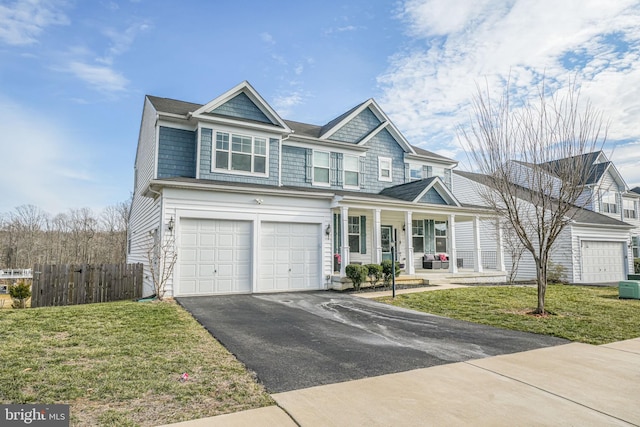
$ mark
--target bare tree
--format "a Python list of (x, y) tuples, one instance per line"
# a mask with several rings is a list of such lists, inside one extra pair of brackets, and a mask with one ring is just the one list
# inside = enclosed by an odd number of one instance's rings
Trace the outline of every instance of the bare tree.
[(514, 283), (517, 277), (520, 261), (522, 258), (525, 248), (512, 227), (504, 227), (503, 241), (506, 252), (509, 253), (511, 265), (509, 270), (507, 279), (509, 283)]
[(149, 236), (145, 244), (146, 255), (156, 296), (158, 300), (162, 300), (166, 291), (166, 286), (172, 275), (177, 259), (177, 253), (175, 250), (175, 238), (171, 232), (163, 238), (160, 235), (158, 229), (149, 232)]
[(543, 79), (535, 95), (517, 103), (512, 103), (511, 94), (513, 88), (508, 80), (498, 101), (491, 98), (489, 88), (479, 89), (472, 101), (472, 118), (469, 127), (460, 129), (461, 139), (466, 146), (469, 158), (480, 173), (487, 176), (487, 185), (478, 188), (485, 202), (507, 221), (524, 247), (532, 256), (535, 262), (538, 300), (535, 313), (544, 315), (548, 264), (553, 244), (563, 229), (589, 200), (589, 192), (584, 190), (590, 175), (590, 153), (601, 150), (606, 138), (608, 125), (604, 122), (602, 113), (595, 110), (589, 102), (581, 103), (578, 85), (573, 80), (565, 90), (551, 94)]

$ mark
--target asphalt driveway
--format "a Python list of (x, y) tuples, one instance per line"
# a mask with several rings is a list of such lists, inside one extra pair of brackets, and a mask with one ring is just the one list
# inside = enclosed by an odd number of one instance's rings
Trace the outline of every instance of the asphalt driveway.
[(490, 327), (407, 310), (348, 295), (325, 291), (269, 294), (187, 297), (177, 299), (207, 330), (252, 371), (271, 393), (276, 393), (374, 376), (528, 350), (568, 343), (563, 339)]

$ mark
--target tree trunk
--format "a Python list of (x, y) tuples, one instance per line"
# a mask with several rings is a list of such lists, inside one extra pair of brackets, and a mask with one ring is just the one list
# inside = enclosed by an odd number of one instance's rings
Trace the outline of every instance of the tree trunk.
[(533, 314), (545, 314), (545, 297), (547, 285), (547, 262), (546, 257), (536, 260), (537, 278), (537, 296), (538, 298), (537, 307)]

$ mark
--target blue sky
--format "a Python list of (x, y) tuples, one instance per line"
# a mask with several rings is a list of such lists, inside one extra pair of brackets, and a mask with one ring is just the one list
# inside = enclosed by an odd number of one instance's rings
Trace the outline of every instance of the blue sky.
[(366, 0), (308, 2), (294, 1), (237, 1), (233, 2), (138, 0), (105, 1), (55, 0), (0, 0), (0, 159), (0, 214), (23, 204), (34, 204), (53, 214), (72, 208), (87, 207), (97, 210), (126, 199), (132, 189), (134, 160), (144, 96), (150, 94), (204, 104), (242, 81), (247, 79), (283, 118), (321, 125), (372, 96), (411, 143), (464, 162), (465, 156), (456, 138), (455, 127), (469, 118), (469, 98), (474, 94), (477, 81), (497, 88), (509, 73), (517, 91), (530, 91), (542, 74), (559, 86), (577, 76), (583, 94), (610, 119), (609, 139), (612, 158), (630, 187), (640, 183), (640, 1), (581, 0), (422, 0), (388, 1)]

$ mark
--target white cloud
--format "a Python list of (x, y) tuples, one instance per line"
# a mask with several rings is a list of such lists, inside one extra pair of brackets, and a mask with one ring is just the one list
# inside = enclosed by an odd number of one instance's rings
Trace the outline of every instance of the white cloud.
[(29, 45), (37, 42), (38, 38), (47, 27), (54, 25), (67, 25), (71, 22), (55, 1), (25, 0), (17, 0), (10, 4), (0, 5), (0, 40), (10, 45)]
[(261, 40), (266, 43), (271, 45), (275, 44), (275, 40), (271, 34), (267, 32), (264, 32), (260, 34), (260, 36)]
[(291, 115), (293, 111), (293, 108), (303, 103), (305, 99), (305, 96), (302, 90), (295, 90), (283, 95), (276, 96), (273, 102), (273, 106), (280, 116), (285, 118)]
[(620, 0), (615, 2), (591, 1), (484, 0), (480, 1), (450, 0), (407, 0), (397, 15), (408, 24), (407, 32), (412, 41), (409, 47), (390, 58), (388, 70), (377, 78), (383, 92), (380, 104), (412, 142), (436, 152), (462, 155), (456, 139), (456, 126), (467, 121), (470, 113), (469, 100), (476, 92), (476, 84), (487, 85), (498, 92), (509, 74), (517, 96), (534, 90), (543, 73), (554, 87), (565, 85), (569, 78), (576, 77), (582, 84), (582, 96), (591, 99), (595, 107), (604, 111), (611, 119), (610, 137), (618, 139), (640, 139), (640, 129), (637, 125), (639, 109), (637, 101), (640, 89), (640, 30), (637, 24), (640, 20), (639, 1)]
[(102, 31), (109, 41), (110, 45), (105, 56), (97, 59), (97, 61), (108, 65), (112, 65), (115, 57), (119, 56), (128, 51), (135, 40), (140, 33), (148, 30), (152, 27), (148, 23), (143, 22), (131, 25), (125, 29), (107, 28)]
[[(7, 212), (21, 204), (33, 204), (49, 212), (59, 212), (73, 206), (80, 207), (94, 205), (99, 208), (100, 191), (95, 188), (93, 162), (81, 144), (75, 142), (71, 134), (61, 128), (59, 124), (48, 120), (43, 114), (26, 108), (10, 100), (0, 98), (0, 127), (3, 131), (0, 137), (0, 150), (3, 154), (3, 163), (0, 169), (0, 212)], [(32, 117), (39, 117), (38, 126), (34, 126)]]
[(68, 72), (80, 79), (84, 81), (95, 89), (104, 92), (120, 92), (125, 90), (129, 81), (121, 74), (110, 67), (106, 66), (88, 64), (80, 61), (72, 61), (62, 70)]

